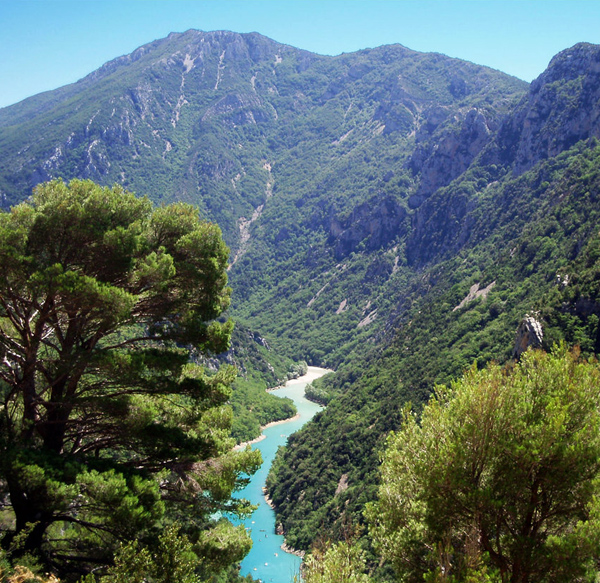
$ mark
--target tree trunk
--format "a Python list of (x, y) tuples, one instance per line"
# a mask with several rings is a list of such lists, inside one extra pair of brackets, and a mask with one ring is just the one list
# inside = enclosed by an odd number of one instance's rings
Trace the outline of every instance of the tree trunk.
[(13, 555), (18, 556), (28, 553), (40, 554), (44, 539), (44, 535), (52, 520), (52, 513), (43, 510), (43, 505), (38, 505), (33, 496), (29, 496), (25, 489), (21, 487), (18, 478), (12, 477), (7, 480), (12, 507), (15, 513), (16, 523), (15, 532), (5, 538), (4, 543), (5, 548), (11, 547), (17, 541), (16, 546), (11, 549)]

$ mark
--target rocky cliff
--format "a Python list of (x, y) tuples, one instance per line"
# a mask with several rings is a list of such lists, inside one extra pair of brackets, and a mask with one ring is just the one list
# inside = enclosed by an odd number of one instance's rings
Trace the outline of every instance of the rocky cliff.
[(498, 133), (495, 144), (484, 160), (496, 160), (500, 163), (510, 165), (515, 173), (520, 174), (542, 160), (555, 156), (582, 140), (600, 136), (600, 46), (585, 43), (581, 43), (560, 53), (553, 58), (548, 67), (532, 84), (529, 91), (515, 110), (503, 123)]
[[(436, 259), (456, 253), (471, 238), (481, 201), (503, 175), (519, 176), (540, 162), (557, 156), (578, 143), (600, 137), (600, 46), (582, 43), (560, 53), (553, 58), (547, 69), (532, 83), (528, 92), (505, 118), (488, 123), (475, 109), (469, 112), (462, 126), (457, 126), (455, 133), (436, 142), (431, 156), (422, 163), (421, 172), (424, 176), (419, 185), (413, 204), (420, 207), (413, 217), (407, 248), (408, 263), (423, 265)], [(435, 188), (446, 186), (458, 176), (462, 177), (454, 186), (444, 189)], [(513, 220), (509, 215), (503, 220)]]

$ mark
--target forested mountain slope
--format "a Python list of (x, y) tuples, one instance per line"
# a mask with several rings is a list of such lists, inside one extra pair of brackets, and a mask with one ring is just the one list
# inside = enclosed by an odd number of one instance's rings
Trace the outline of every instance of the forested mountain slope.
[[(547, 348), (560, 341), (577, 346), (587, 355), (600, 351), (599, 251), (600, 171), (598, 78), (599, 46), (579, 45), (557, 56), (542, 74), (465, 173), (423, 203), (406, 241), (408, 270), (413, 270), (412, 285), (402, 304), (397, 304), (397, 319), (390, 333), (390, 341), (379, 344), (367, 357), (342, 364), (336, 376), (324, 377), (312, 393), (329, 402), (328, 408), (291, 440), (286, 452), (282, 452), (270, 477), (269, 490), (290, 543), (305, 549), (314, 539), (316, 532), (342, 533), (349, 523), (361, 522), (364, 503), (374, 498), (379, 456), (385, 434), (399, 426), (402, 407), (410, 401), (418, 407), (427, 399), (435, 383), (447, 383), (475, 363), (479, 368), (491, 360), (506, 362), (528, 342)], [(515, 333), (523, 320), (543, 330), (541, 339), (524, 326), (520, 336)], [(570, 102), (570, 116), (560, 104)], [(537, 149), (531, 144), (547, 144)]]
[[(34, 184), (56, 177), (87, 177), (104, 184), (118, 183), (159, 203), (177, 200), (191, 201), (220, 226), (231, 249), (232, 315), (242, 324), (230, 359), (244, 367), (251, 361), (271, 380), (285, 376), (291, 358), (338, 368), (316, 385), (312, 393), (330, 405), (293, 440), (270, 477), (270, 492), (291, 545), (306, 548), (318, 532), (334, 533), (349, 521), (360, 522), (363, 503), (374, 498), (378, 450), (387, 431), (397, 427), (404, 402), (424, 403), (435, 382), (447, 382), (473, 364), (512, 358), (517, 327), (527, 314), (543, 329), (543, 347), (563, 339), (593, 354), (600, 346), (598, 334), (598, 197), (600, 190), (600, 47), (582, 43), (556, 56), (532, 86), (497, 71), (437, 54), (419, 53), (396, 44), (333, 57), (320, 56), (279, 44), (257, 34), (187, 32), (156, 41), (109, 63), (77, 83), (0, 110), (0, 202), (5, 208), (29, 195)], [(242, 424), (256, 426), (258, 420), (245, 418)], [(257, 378), (246, 369), (250, 385)]]
[(0, 110), (0, 197), (5, 207), (29, 195), (35, 183), (55, 177), (86, 177), (104, 184), (119, 183), (160, 203), (176, 199), (195, 202), (206, 216), (219, 224), (232, 251), (230, 276), (234, 291), (234, 314), (270, 338), (273, 348), (316, 364), (337, 364), (350, 349), (345, 345), (363, 342), (385, 326), (402, 285), (405, 256), (400, 246), (415, 219), (417, 207), (437, 189), (460, 175), (488, 142), (511, 105), (524, 93), (527, 84), (497, 71), (440, 55), (419, 53), (396, 44), (333, 57), (324, 57), (279, 44), (257, 34), (187, 31), (150, 44), (113, 61), (77, 83)]

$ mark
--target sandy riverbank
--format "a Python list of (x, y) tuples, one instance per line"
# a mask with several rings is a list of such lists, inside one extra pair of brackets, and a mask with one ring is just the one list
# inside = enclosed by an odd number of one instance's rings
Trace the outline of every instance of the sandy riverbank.
[(330, 369), (312, 366), (308, 366), (306, 374), (296, 379), (293, 379), (287, 382), (286, 385), (298, 383), (303, 382), (311, 382), (324, 375), (334, 371)]
[(272, 422), (260, 427), (261, 435), (254, 439), (249, 441), (243, 442), (237, 445), (236, 445), (234, 449), (242, 449), (249, 445), (262, 441), (266, 437), (263, 431), (268, 428), (273, 426), (285, 423), (298, 419), (301, 415), (297, 414), (295, 416), (281, 420)]
[(334, 371), (330, 369), (326, 369), (319, 367), (312, 366), (308, 366), (306, 374), (296, 378), (288, 380), (285, 384), (276, 387), (268, 388), (267, 391), (271, 392), (293, 384), (305, 383), (309, 383), (326, 374)]
[[(325, 369), (320, 367), (308, 366), (307, 373), (304, 375), (295, 379), (289, 379), (284, 385), (266, 390), (273, 391), (292, 384), (307, 383), (311, 382), (318, 378), (328, 373), (333, 371), (329, 369)], [(261, 427), (261, 435), (255, 439), (241, 443), (235, 446), (235, 450), (243, 449), (247, 446), (262, 441), (265, 437), (263, 431), (267, 428), (292, 421), (299, 418), (299, 413), (294, 416), (286, 419), (271, 422)]]

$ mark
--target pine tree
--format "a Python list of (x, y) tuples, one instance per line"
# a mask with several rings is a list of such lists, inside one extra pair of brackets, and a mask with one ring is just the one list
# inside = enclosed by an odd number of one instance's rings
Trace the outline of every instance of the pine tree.
[[(32, 198), (0, 216), (0, 493), (14, 514), (14, 526), (7, 526), (3, 544), (14, 556), (32, 552), (57, 573), (84, 572), (109, 563), (121, 542), (154, 541), (165, 525), (176, 521), (188, 541), (210, 547), (210, 532), (224, 527), (213, 520), (218, 511), (248, 512), (246, 501), (232, 501), (231, 494), (259, 466), (260, 455), (251, 451), (232, 452), (230, 396), (234, 370), (225, 367), (212, 374), (190, 361), (190, 346), (206, 354), (226, 349), (233, 323), (217, 320), (229, 303), (226, 270), (228, 252), (217, 226), (200, 220), (192, 205), (178, 204), (157, 208), (119, 187), (103, 188), (90, 181), (75, 180), (67, 184), (57, 180), (37, 187)], [(247, 549), (246, 533), (230, 527), (229, 534)]]

